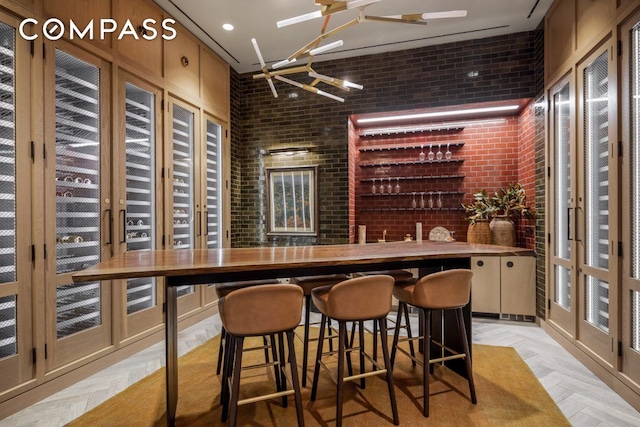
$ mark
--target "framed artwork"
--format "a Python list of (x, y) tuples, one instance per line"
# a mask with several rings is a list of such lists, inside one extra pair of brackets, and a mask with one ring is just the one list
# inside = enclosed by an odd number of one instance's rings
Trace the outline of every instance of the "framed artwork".
[(268, 235), (295, 235), (316, 236), (318, 231), (317, 196), (317, 166), (301, 167), (267, 168), (268, 198)]

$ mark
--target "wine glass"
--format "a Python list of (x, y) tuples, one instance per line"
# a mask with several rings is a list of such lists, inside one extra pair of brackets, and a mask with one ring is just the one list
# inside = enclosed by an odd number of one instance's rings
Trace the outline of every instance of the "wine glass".
[(420, 208), (425, 208), (425, 205), (424, 194), (425, 193), (421, 192), (420, 203)]
[(432, 150), (432, 144), (429, 145), (429, 150), (428, 157), (429, 161), (433, 161), (434, 159), (434, 154)]
[(397, 178), (395, 188), (395, 193), (398, 194), (400, 193), (400, 189), (399, 178)]
[(438, 144), (438, 150), (436, 154), (436, 159), (438, 160), (442, 160), (443, 156), (443, 154), (441, 150), (441, 144)]
[(417, 208), (417, 201), (415, 195), (416, 197), (416, 192), (414, 192), (412, 193), (413, 197), (411, 203), (411, 205), (413, 209)]
[(437, 207), (440, 208), (444, 207), (443, 206), (443, 201), (442, 192), (440, 191), (438, 191), (437, 203)]
[(452, 152), (450, 150), (450, 144), (447, 144), (447, 148), (445, 153), (445, 157), (448, 161), (449, 160), (452, 158)]
[(429, 208), (433, 208), (434, 207), (433, 192), (429, 192), (429, 197), (428, 204)]
[(426, 157), (424, 152), (423, 149), (423, 145), (421, 145), (421, 152), (419, 154), (419, 158), (420, 162), (424, 162), (425, 161), (425, 157)]
[(387, 190), (388, 188), (388, 192), (390, 195), (393, 191), (393, 187), (391, 183), (391, 179), (389, 176), (388, 181), (388, 185)]
[(379, 191), (380, 194), (384, 194), (385, 192), (385, 186), (383, 180), (383, 178), (380, 178), (380, 182)]
[(376, 194), (377, 193), (377, 189), (376, 178), (373, 178), (373, 183), (371, 188), (372, 194)]

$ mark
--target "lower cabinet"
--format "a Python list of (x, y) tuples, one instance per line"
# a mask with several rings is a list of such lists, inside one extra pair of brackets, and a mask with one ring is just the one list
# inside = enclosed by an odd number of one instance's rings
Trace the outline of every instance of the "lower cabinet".
[(471, 257), (471, 268), (474, 273), (472, 285), (472, 312), (481, 313), (508, 315), (535, 316), (535, 257), (507, 256), (505, 257)]

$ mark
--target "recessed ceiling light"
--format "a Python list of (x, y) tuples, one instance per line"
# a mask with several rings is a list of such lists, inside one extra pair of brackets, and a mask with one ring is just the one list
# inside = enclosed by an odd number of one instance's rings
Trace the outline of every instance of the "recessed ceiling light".
[(223, 29), (224, 29), (228, 31), (232, 31), (234, 28), (234, 26), (232, 24), (226, 23), (222, 25)]

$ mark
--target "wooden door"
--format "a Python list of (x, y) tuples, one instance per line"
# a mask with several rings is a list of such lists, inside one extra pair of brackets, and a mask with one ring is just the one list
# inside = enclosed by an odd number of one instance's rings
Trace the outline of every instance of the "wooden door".
[(536, 274), (535, 261), (534, 257), (506, 256), (500, 258), (501, 296), (501, 310), (503, 314), (534, 317), (536, 313), (536, 303), (535, 281)]
[(575, 142), (574, 105), (575, 101), (573, 73), (569, 73), (554, 85), (549, 92), (549, 150), (548, 154), (550, 169), (548, 184), (549, 227), (548, 232), (549, 250), (547, 274), (549, 286), (548, 293), (548, 320), (571, 338), (575, 333), (575, 320), (576, 283), (574, 266), (575, 262), (575, 179), (573, 175), (575, 160)]
[[(214, 249), (223, 247), (224, 230), (223, 219), (227, 214), (223, 209), (224, 166), (223, 159), (224, 140), (223, 135), (223, 127), (218, 120), (208, 114), (203, 114), (203, 140), (201, 157), (203, 164), (201, 177), (202, 183), (201, 187), (203, 191), (201, 195), (203, 205), (201, 225), (201, 248)], [(215, 284), (211, 284), (204, 288), (204, 304), (210, 303), (218, 299), (215, 293)]]
[(621, 100), (622, 108), (621, 121), (622, 137), (622, 185), (622, 230), (620, 234), (622, 243), (621, 288), (621, 331), (619, 341), (620, 368), (622, 373), (640, 384), (640, 191), (640, 36), (640, 13), (635, 13), (620, 28), (620, 38), (622, 45), (621, 65), (622, 87), (621, 93), (625, 94)]
[(471, 269), (474, 273), (472, 283), (472, 297), (471, 299), (473, 312), (483, 313), (500, 314), (501, 292), (500, 257), (471, 257)]
[(113, 248), (112, 220), (115, 209), (110, 192), (110, 71), (109, 64), (66, 43), (51, 44), (46, 45), (45, 72), (45, 139), (47, 146), (45, 165), (46, 257), (46, 337), (47, 371), (58, 375), (63, 367), (108, 347), (112, 342), (111, 317), (111, 288), (109, 282), (73, 283), (72, 274), (111, 256)]
[[(165, 191), (168, 209), (165, 213), (165, 228), (169, 234), (165, 248), (177, 250), (186, 250), (198, 248), (201, 231), (200, 225), (203, 204), (199, 196), (201, 191), (200, 170), (201, 157), (200, 150), (200, 113), (198, 109), (172, 97), (168, 104), (168, 116), (167, 135), (165, 147), (165, 161), (167, 168)], [(200, 306), (201, 287), (191, 286), (183, 286), (178, 288), (178, 308), (180, 315), (193, 310)]]
[(617, 288), (617, 258), (612, 250), (617, 240), (616, 202), (617, 174), (617, 148), (613, 142), (617, 141), (615, 101), (616, 97), (614, 51), (612, 43), (608, 42), (594, 52), (578, 68), (578, 116), (577, 160), (576, 164), (577, 192), (575, 235), (577, 262), (578, 305), (577, 310), (578, 340), (610, 366), (614, 361), (614, 334), (618, 333), (615, 323), (609, 319), (618, 319)]
[(0, 96), (2, 100), (0, 104), (0, 379), (0, 392), (13, 388), (35, 377), (32, 355), (34, 340), (32, 301), (33, 303), (31, 244), (33, 238), (31, 224), (31, 197), (32, 183), (31, 179), (30, 138), (30, 56), (28, 43), (18, 36), (16, 31), (19, 21), (4, 14), (0, 14), (0, 82)]
[[(117, 97), (118, 101), (118, 139), (118, 145), (113, 149), (114, 167), (114, 192), (120, 208), (114, 219), (114, 227), (116, 231), (117, 252), (153, 250), (161, 249), (163, 229), (162, 224), (162, 175), (163, 158), (162, 141), (161, 90), (132, 75), (122, 72), (119, 77)], [(119, 305), (122, 309), (121, 336), (124, 340), (163, 324), (163, 304), (164, 292), (160, 285), (161, 281), (155, 278), (137, 278), (124, 281)]]

